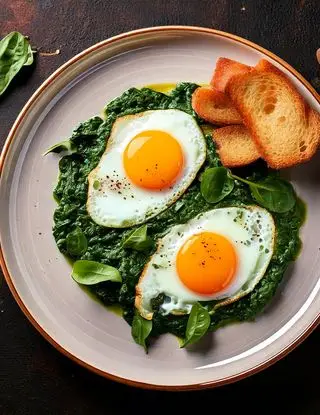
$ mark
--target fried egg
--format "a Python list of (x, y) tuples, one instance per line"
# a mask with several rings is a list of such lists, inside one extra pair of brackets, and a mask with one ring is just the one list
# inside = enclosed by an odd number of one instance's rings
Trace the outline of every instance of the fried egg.
[(181, 110), (155, 110), (118, 118), (114, 124), (104, 153), (97, 166), (88, 176), (89, 183), (87, 205), (87, 210), (93, 221), (100, 225), (109, 227), (122, 228), (142, 223), (155, 216), (172, 204), (183, 194), (194, 179), (206, 158), (206, 143), (202, 132), (193, 117), (182, 111)]
[(216, 300), (215, 307), (228, 304), (237, 300), (251, 291), (264, 275), (273, 254), (275, 234), (275, 226), (271, 214), (266, 210), (256, 205), (246, 207), (231, 207), (215, 209), (199, 215), (185, 224), (174, 226), (159, 242), (157, 251), (146, 265), (136, 288), (135, 304), (141, 315), (147, 319), (152, 319), (153, 311), (152, 303), (159, 295), (163, 295), (163, 301), (160, 307), (160, 312), (164, 314), (188, 314), (195, 302), (202, 301)]

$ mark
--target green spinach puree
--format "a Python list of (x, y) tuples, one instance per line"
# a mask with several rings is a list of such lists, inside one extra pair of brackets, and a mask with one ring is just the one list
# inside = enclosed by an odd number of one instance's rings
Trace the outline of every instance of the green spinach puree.
[[(60, 160), (59, 167), (60, 171), (59, 180), (53, 194), (58, 204), (54, 214), (54, 225), (53, 232), (57, 245), (62, 253), (72, 260), (90, 260), (109, 265), (118, 269), (122, 278), (122, 283), (112, 282), (103, 282), (90, 286), (89, 290), (106, 305), (119, 304), (123, 310), (123, 315), (128, 323), (133, 324), (135, 288), (143, 268), (154, 251), (157, 239), (163, 236), (171, 226), (187, 222), (201, 212), (226, 206), (243, 206), (257, 203), (252, 197), (249, 186), (237, 180), (231, 193), (221, 201), (215, 204), (207, 204), (200, 191), (199, 175), (179, 200), (158, 216), (148, 221), (148, 234), (152, 241), (151, 246), (145, 251), (139, 251), (122, 247), (122, 243), (135, 228), (125, 229), (115, 229), (102, 227), (93, 222), (87, 213), (86, 206), (88, 182), (87, 177), (90, 171), (96, 167), (103, 152), (114, 121), (118, 117), (147, 110), (166, 109), (180, 109), (194, 116), (201, 126), (205, 123), (192, 111), (191, 96), (197, 85), (190, 83), (181, 83), (168, 95), (147, 88), (137, 89), (130, 89), (107, 105), (105, 111), (105, 120), (99, 117), (95, 117), (79, 125), (74, 131), (70, 140), (75, 152), (65, 156)], [(294, 260), (300, 249), (299, 229), (304, 219), (304, 206), (298, 199), (293, 209), (285, 213), (273, 213), (277, 231), (275, 252), (265, 275), (252, 292), (235, 303), (219, 308), (210, 316), (211, 320), (209, 330), (213, 330), (230, 322), (252, 320), (270, 301), (276, 290), (290, 261)], [(153, 301), (154, 315), (151, 335), (157, 335), (168, 332), (183, 337), (186, 331), (188, 316), (161, 315), (158, 309), (165, 296), (161, 295)], [(261, 161), (242, 169), (233, 170), (237, 175), (252, 180), (258, 180), (277, 173), (268, 170), (265, 164)], [(87, 239), (86, 251), (78, 256), (67, 250), (67, 235), (79, 228)], [(207, 156), (206, 162), (200, 173), (207, 167), (221, 166), (210, 134), (206, 134)]]

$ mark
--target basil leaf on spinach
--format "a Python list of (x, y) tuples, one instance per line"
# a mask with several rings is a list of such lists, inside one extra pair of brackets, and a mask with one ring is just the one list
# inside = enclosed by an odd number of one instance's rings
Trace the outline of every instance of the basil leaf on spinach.
[(85, 235), (79, 227), (75, 229), (66, 236), (66, 245), (68, 253), (72, 255), (81, 255), (85, 253), (87, 249), (88, 245), (87, 239)]
[(133, 338), (137, 344), (141, 345), (144, 349), (147, 354), (147, 349), (146, 340), (151, 332), (152, 328), (152, 320), (148, 320), (144, 319), (136, 310), (136, 312), (133, 319), (131, 333)]
[(43, 156), (44, 156), (52, 152), (55, 153), (59, 153), (63, 151), (67, 151), (71, 154), (75, 152), (76, 151), (76, 147), (73, 142), (69, 140), (66, 140), (55, 144), (47, 149), (43, 154)]
[(101, 263), (93, 261), (85, 260), (79, 260), (74, 263), (72, 271), (72, 277), (77, 283), (85, 285), (92, 285), (107, 281), (117, 282), (121, 282), (122, 280), (120, 273), (117, 269), (111, 266)]
[(262, 180), (255, 182), (250, 181), (234, 175), (232, 175), (233, 178), (238, 180), (249, 185), (253, 198), (262, 206), (273, 212), (280, 213), (284, 213), (292, 209), (296, 203), (296, 199), (294, 191), (292, 185), (286, 181), (279, 178), (274, 178), (269, 176)]
[(0, 41), (0, 95), (5, 91), (14, 77), (20, 70), (24, 65), (31, 65), (33, 62), (33, 53), (30, 46), (29, 42), (21, 33), (17, 32), (11, 32), (5, 37)]
[(234, 187), (234, 182), (230, 176), (228, 170), (223, 167), (213, 167), (205, 170), (201, 178), (201, 183), (200, 187), (201, 193), (205, 200), (209, 203), (216, 203), (220, 201), (224, 198), (231, 193)]
[(152, 244), (152, 240), (147, 234), (147, 225), (144, 225), (140, 227), (131, 232), (129, 236), (124, 240), (123, 245), (124, 248), (130, 248), (139, 251), (143, 251), (149, 248)]
[(211, 322), (210, 316), (208, 311), (198, 303), (195, 303), (192, 308), (189, 317), (187, 324), (185, 338), (184, 342), (182, 343), (180, 347), (184, 347), (187, 345), (194, 344), (201, 338), (205, 335), (210, 325), (210, 320)]

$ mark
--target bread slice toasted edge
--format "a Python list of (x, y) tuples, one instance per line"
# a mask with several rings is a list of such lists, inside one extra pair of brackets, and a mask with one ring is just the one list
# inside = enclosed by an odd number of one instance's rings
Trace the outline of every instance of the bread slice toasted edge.
[[(261, 155), (267, 162), (270, 167), (278, 169), (292, 166), (309, 160), (315, 153), (319, 144), (319, 114), (308, 107), (304, 100), (284, 73), (263, 58), (251, 72), (234, 76), (227, 85), (226, 91), (242, 116), (244, 123), (250, 132), (256, 144)], [(296, 130), (300, 129), (305, 132), (299, 136), (295, 137), (289, 134), (283, 134), (283, 130), (279, 129), (279, 135), (271, 137), (271, 132), (272, 128), (276, 129), (274, 125), (270, 125), (270, 136), (264, 138), (261, 134), (261, 124), (259, 129), (259, 121), (255, 113), (260, 96), (254, 99), (254, 94), (253, 85), (263, 78), (265, 84), (270, 86), (272, 80), (276, 82), (285, 92), (286, 101), (284, 104), (284, 111), (286, 110), (285, 105), (288, 105), (288, 99), (295, 110), (295, 115), (299, 121), (297, 125), (296, 129), (292, 126), (288, 131)], [(250, 106), (244, 97), (250, 95), (252, 89), (251, 100)], [(278, 119), (284, 118), (280, 113)], [(291, 123), (289, 118), (286, 122)], [(283, 150), (279, 150), (282, 146)]]
[[(301, 163), (308, 161), (316, 152), (320, 145), (320, 114), (316, 111), (314, 109), (310, 108), (308, 112), (308, 128), (309, 134), (305, 139), (305, 143), (302, 145), (305, 146), (310, 150), (307, 152), (303, 152), (303, 155), (301, 157)], [(301, 150), (301, 144), (300, 147)]]
[(226, 86), (231, 78), (236, 75), (243, 74), (249, 72), (253, 68), (249, 66), (233, 60), (228, 58), (221, 57), (217, 60), (215, 69), (211, 80), (210, 85), (219, 91), (224, 93)]
[(213, 139), (217, 146), (217, 150), (221, 161), (224, 166), (232, 168), (244, 166), (254, 162), (260, 158), (260, 154), (256, 145), (248, 129), (243, 125), (233, 125), (220, 128), (213, 131)]
[(224, 94), (211, 87), (198, 87), (194, 92), (192, 96), (192, 106), (195, 112), (202, 118), (206, 121), (213, 124), (217, 125), (242, 124), (242, 119), (239, 113), (229, 98)]

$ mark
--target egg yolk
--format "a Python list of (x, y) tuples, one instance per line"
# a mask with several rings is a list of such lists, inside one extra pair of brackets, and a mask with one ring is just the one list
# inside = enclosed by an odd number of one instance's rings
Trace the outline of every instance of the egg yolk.
[(171, 135), (163, 131), (153, 130), (144, 131), (136, 135), (128, 144), (124, 152), (123, 159), (124, 166), (127, 176), (132, 182), (138, 186), (146, 189), (159, 190), (169, 187), (174, 183), (180, 174), (184, 163), (184, 159), (182, 149), (177, 140)]
[(180, 279), (187, 288), (196, 293), (204, 295), (208, 295), (220, 292), (230, 284), (234, 277), (237, 265), (237, 259), (235, 249), (228, 239), (218, 234), (210, 232), (203, 232), (192, 236), (186, 241), (180, 249), (177, 256), (177, 271)]

